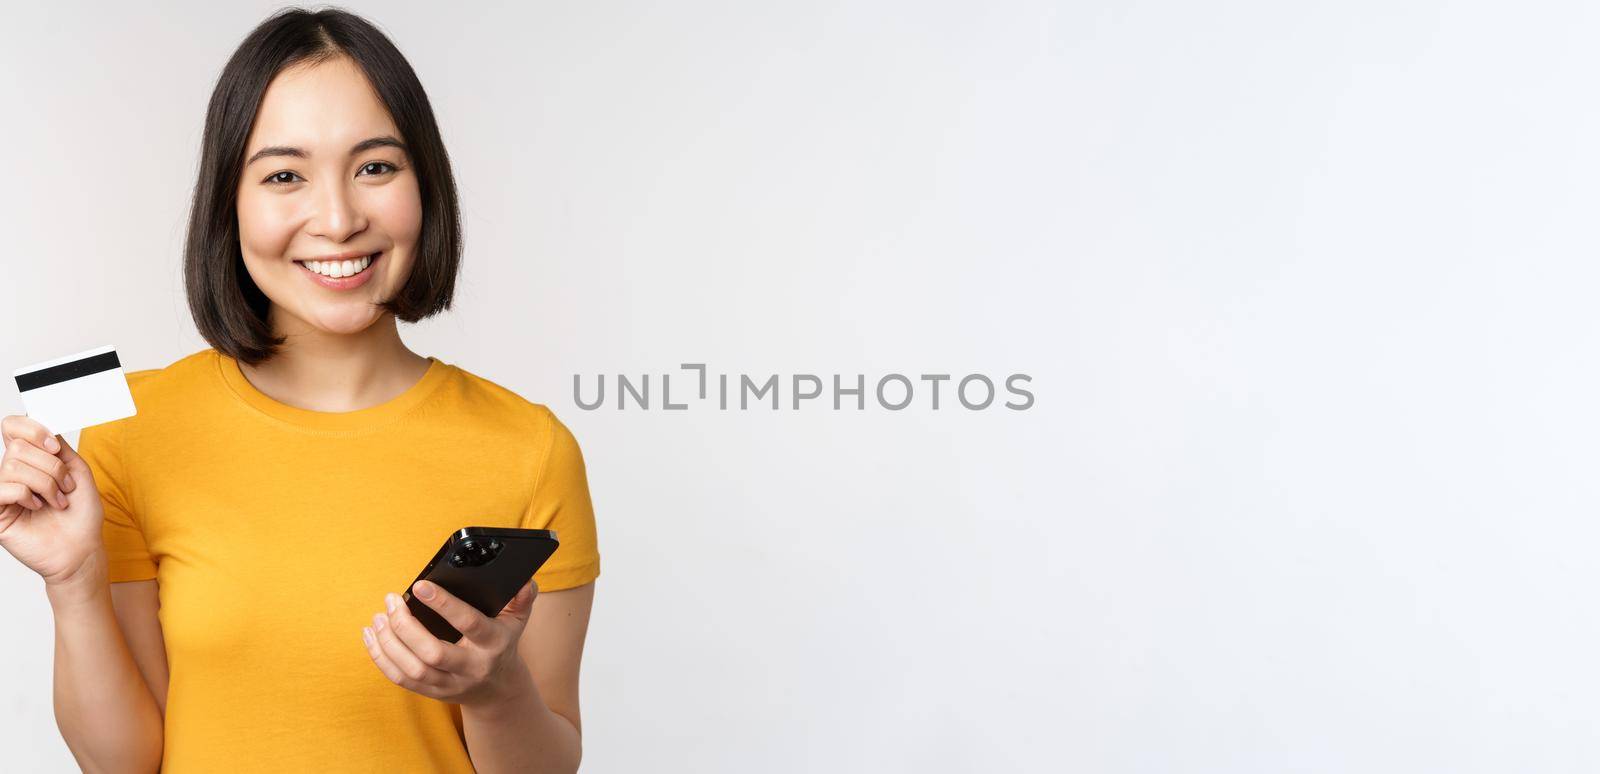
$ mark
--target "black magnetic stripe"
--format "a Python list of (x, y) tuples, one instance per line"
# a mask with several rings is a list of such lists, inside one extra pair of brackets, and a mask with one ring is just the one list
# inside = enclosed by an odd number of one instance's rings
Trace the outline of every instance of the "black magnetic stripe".
[(120, 368), (120, 363), (115, 350), (24, 374), (15, 377), (20, 392), (41, 388), (92, 374)]

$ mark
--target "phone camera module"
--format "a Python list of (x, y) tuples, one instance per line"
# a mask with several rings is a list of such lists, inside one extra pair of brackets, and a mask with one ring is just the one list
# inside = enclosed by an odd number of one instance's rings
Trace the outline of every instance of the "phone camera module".
[(486, 541), (470, 539), (464, 539), (450, 558), (450, 564), (455, 567), (474, 566), (481, 566), (493, 561), (502, 548), (501, 542), (496, 539), (491, 538)]

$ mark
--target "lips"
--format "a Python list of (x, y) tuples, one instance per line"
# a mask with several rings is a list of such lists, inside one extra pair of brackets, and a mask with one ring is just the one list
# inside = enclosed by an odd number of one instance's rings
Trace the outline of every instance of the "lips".
[[(313, 260), (294, 262), (301, 268), (304, 275), (323, 287), (336, 290), (350, 290), (364, 285), (374, 273), (372, 268), (383, 259), (385, 254), (380, 251), (371, 255), (367, 266), (349, 275), (334, 277), (317, 272), (307, 265), (320, 263), (324, 268), (335, 263), (331, 261), (321, 262)], [(345, 259), (358, 264), (359, 259)], [(352, 271), (357, 267), (352, 266)]]

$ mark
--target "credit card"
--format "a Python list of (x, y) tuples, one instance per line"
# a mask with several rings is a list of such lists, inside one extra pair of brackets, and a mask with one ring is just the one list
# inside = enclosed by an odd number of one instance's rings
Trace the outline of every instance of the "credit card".
[(27, 416), (43, 425), (52, 433), (64, 435), (82, 428), (136, 415), (136, 409), (123, 369), (113, 346), (105, 346), (28, 366), (13, 372)]

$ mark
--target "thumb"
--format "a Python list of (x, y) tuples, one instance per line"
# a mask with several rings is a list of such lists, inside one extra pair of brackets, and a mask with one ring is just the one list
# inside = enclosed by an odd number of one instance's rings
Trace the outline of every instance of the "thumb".
[(61, 450), (58, 455), (70, 471), (75, 473), (82, 472), (88, 474), (91, 470), (86, 462), (59, 433), (54, 436), (60, 444)]
[(527, 621), (530, 610), (538, 591), (536, 582), (531, 578), (507, 604), (500, 615), (515, 618), (525, 623)]

